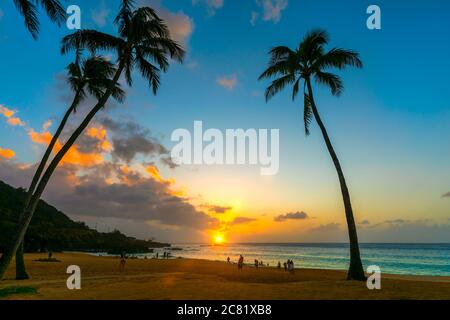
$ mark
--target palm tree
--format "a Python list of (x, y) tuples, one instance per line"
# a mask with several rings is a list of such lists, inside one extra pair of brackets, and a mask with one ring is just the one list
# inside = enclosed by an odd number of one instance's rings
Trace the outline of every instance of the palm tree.
[(344, 203), (350, 243), (350, 264), (347, 279), (362, 280), (366, 279), (360, 256), (357, 233), (350, 197), (343, 171), (324, 124), (319, 114), (314, 98), (311, 80), (315, 79), (317, 83), (328, 87), (333, 95), (338, 96), (343, 92), (343, 83), (338, 75), (326, 71), (331, 68), (343, 69), (348, 66), (362, 68), (362, 63), (359, 58), (359, 54), (353, 51), (337, 48), (326, 51), (324, 47), (328, 42), (329, 38), (327, 32), (320, 30), (313, 30), (307, 34), (297, 48), (291, 49), (285, 46), (274, 47), (270, 52), (271, 57), (268, 69), (258, 78), (261, 79), (277, 77), (265, 91), (266, 102), (286, 87), (292, 85), (292, 99), (295, 100), (303, 83), (304, 99), (304, 117), (305, 133), (309, 136), (309, 125), (314, 117), (320, 128), (328, 150), (337, 171)]
[(110, 85), (98, 102), (86, 116), (79, 126), (73, 133), (49, 165), (36, 188), (29, 205), (12, 239), (12, 243), (0, 259), (0, 280), (4, 275), (5, 271), (23, 239), (40, 198), (56, 168), (65, 155), (95, 116), (105, 105), (112, 94), (115, 86), (123, 72), (128, 85), (132, 85), (132, 72), (136, 67), (144, 78), (148, 81), (151, 89), (155, 95), (160, 85), (160, 73), (167, 71), (169, 64), (169, 58), (182, 62), (185, 52), (179, 44), (171, 39), (169, 31), (166, 25), (157, 15), (153, 9), (145, 7), (134, 10), (134, 0), (123, 0), (115, 22), (118, 26), (119, 36), (117, 37), (93, 30), (81, 30), (63, 38), (62, 53), (64, 54), (72, 50), (88, 49), (92, 52), (99, 50), (114, 50), (117, 54), (117, 70)]
[(44, 9), (51, 21), (55, 22), (59, 26), (64, 23), (66, 17), (66, 13), (59, 0), (14, 0), (14, 3), (19, 12), (24, 18), (25, 25), (31, 34), (34, 39), (37, 39), (39, 31), (39, 21), (37, 15), (39, 5)]
[[(118, 84), (112, 84), (111, 77), (115, 74), (116, 70), (115, 65), (102, 57), (94, 56), (87, 59), (81, 60), (80, 56), (81, 52), (78, 52), (75, 62), (70, 64), (67, 68), (68, 76), (67, 80), (74, 94), (74, 98), (70, 106), (66, 112), (50, 142), (38, 167), (34, 175), (30, 186), (27, 193), (22, 212), (19, 217), (19, 221), (30, 203), (33, 193), (46, 166), (48, 160), (71, 114), (76, 112), (78, 106), (86, 97), (89, 94), (99, 99), (101, 98), (109, 86), (113, 85), (113, 90), (112, 95), (117, 101), (122, 102), (125, 94)], [(23, 280), (29, 278), (25, 268), (23, 257), (24, 249), (24, 243), (23, 240), (16, 253), (16, 280)]]

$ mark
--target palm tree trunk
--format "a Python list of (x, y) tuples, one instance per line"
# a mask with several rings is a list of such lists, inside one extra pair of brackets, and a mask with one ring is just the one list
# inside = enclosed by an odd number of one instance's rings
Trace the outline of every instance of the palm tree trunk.
[[(33, 194), (46, 165), (55, 145), (59, 138), (70, 116), (76, 107), (80, 96), (80, 90), (76, 92), (73, 102), (70, 107), (66, 112), (57, 130), (52, 138), (50, 143), (47, 148), (45, 153), (34, 175), (30, 186), (27, 192), (26, 198), (24, 204), (23, 209), (19, 217), (19, 221), (23, 218), (25, 211), (29, 205)], [(24, 280), (29, 279), (25, 266), (24, 261), (24, 241), (22, 241), (16, 253), (16, 280)]]
[(310, 79), (306, 79), (313, 113), (316, 120), (322, 132), (326, 145), (337, 171), (341, 188), (344, 204), (348, 229), (350, 244), (350, 264), (347, 276), (348, 280), (356, 280), (365, 281), (366, 279), (360, 255), (357, 232), (356, 226), (353, 213), (350, 196), (343, 172), (338, 158), (335, 152), (325, 126), (322, 121), (319, 114), (315, 103)]
[(16, 232), (13, 237), (13, 241), (11, 247), (4, 253), (0, 259), (0, 280), (3, 279), (5, 272), (23, 239), (32, 218), (37, 205), (43, 192), (56, 168), (65, 155), (73, 145), (78, 138), (86, 128), (99, 110), (103, 108), (111, 95), (114, 87), (117, 83), (124, 68), (124, 63), (121, 62), (112, 82), (111, 86), (107, 90), (103, 96), (85, 118), (78, 128), (74, 132), (54, 158), (48, 167), (38, 185), (30, 203), (24, 215), (22, 220), (19, 224)]

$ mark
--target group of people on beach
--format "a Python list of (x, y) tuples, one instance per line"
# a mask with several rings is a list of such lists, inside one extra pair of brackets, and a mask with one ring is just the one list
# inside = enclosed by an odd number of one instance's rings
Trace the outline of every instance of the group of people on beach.
[[(288, 259), (287, 261), (283, 263), (284, 269), (285, 271), (289, 271), (290, 273), (294, 273), (295, 268), (293, 260)], [(264, 266), (270, 267), (269, 266), (268, 262), (265, 266), (264, 261), (255, 259), (254, 264), (255, 268), (256, 268)], [(244, 258), (241, 254), (240, 256), (237, 265), (238, 266), (238, 270), (242, 270), (244, 265)], [(281, 269), (281, 263), (279, 260), (276, 268)], [(227, 259), (227, 263), (231, 263), (231, 260), (229, 256)]]
[[(169, 252), (164, 251), (163, 254), (163, 259), (169, 259), (171, 255), (171, 253)], [(159, 259), (159, 252), (157, 252), (155, 258), (158, 259)]]
[[(293, 260), (290, 260), (290, 259), (283, 263), (284, 269), (284, 271), (288, 271), (292, 273), (294, 272), (294, 268), (295, 269)], [(279, 269), (281, 269), (281, 264), (279, 261), (277, 267)]]

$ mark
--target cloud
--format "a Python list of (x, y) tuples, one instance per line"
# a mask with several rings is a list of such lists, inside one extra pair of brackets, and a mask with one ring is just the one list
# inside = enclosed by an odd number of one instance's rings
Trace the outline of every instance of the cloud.
[(244, 217), (237, 217), (229, 223), (229, 225), (233, 225), (246, 224), (257, 221), (257, 219), (250, 218)]
[(302, 211), (302, 212), (289, 213), (282, 215), (280, 215), (274, 218), (274, 221), (279, 222), (283, 222), (289, 220), (304, 220), (309, 218), (310, 217), (306, 213)]
[(222, 206), (206, 204), (202, 204), (201, 207), (204, 208), (209, 211), (213, 212), (217, 214), (223, 214), (227, 212), (228, 211), (232, 210), (232, 207), (226, 206)]
[(393, 220), (388, 220), (384, 221), (384, 223), (389, 224), (402, 224), (411, 222), (409, 220), (399, 219), (395, 219)]
[(235, 74), (228, 76), (224, 76), (217, 79), (217, 83), (224, 88), (231, 91), (232, 90), (234, 89), (238, 82), (237, 76)]
[(157, 12), (160, 17), (165, 21), (169, 29), (172, 38), (178, 42), (186, 46), (194, 30), (194, 22), (192, 18), (185, 14), (181, 11), (176, 12), (172, 12), (161, 6), (161, 1), (155, 0), (141, 0), (137, 3), (139, 7), (148, 6), (154, 8)]
[(259, 17), (259, 13), (254, 11), (251, 13), (251, 17), (250, 22), (252, 26), (255, 26), (257, 21)]
[(18, 111), (12, 110), (1, 104), (0, 105), (0, 114), (4, 116), (7, 120), (7, 123), (11, 125), (12, 126), (25, 126), (25, 123), (19, 118), (14, 116), (17, 112)]
[(340, 231), (340, 224), (338, 223), (331, 223), (329, 224), (321, 225), (315, 228), (310, 229), (311, 232), (331, 232)]
[[(276, 24), (280, 21), (282, 13), (288, 6), (288, 0), (256, 0), (257, 5), (262, 8), (262, 20), (266, 22), (270, 21)], [(260, 15), (258, 12), (252, 12), (252, 16), (250, 21), (252, 25), (255, 25), (257, 20)]]
[(443, 198), (450, 198), (450, 192), (448, 192), (444, 194), (440, 197)]
[[(127, 168), (115, 163), (106, 162), (80, 172), (79, 167), (67, 165), (56, 170), (43, 197), (59, 209), (72, 216), (99, 218), (105, 219), (109, 218), (120, 219), (125, 221), (146, 222), (158, 225), (162, 228), (166, 226), (204, 230), (208, 228), (218, 227), (218, 220), (197, 209), (185, 199), (174, 194), (171, 190), (172, 184), (164, 179), (156, 179), (151, 175)], [(37, 166), (24, 166), (16, 163), (0, 160), (0, 178), (11, 185), (24, 187), (29, 183), (29, 179)]]
[(129, 164), (138, 154), (155, 157), (164, 156), (161, 160), (163, 164), (167, 165), (173, 169), (175, 165), (168, 157), (170, 151), (161, 144), (154, 138), (150, 136), (150, 131), (135, 122), (130, 120), (118, 122), (109, 117), (105, 116), (99, 120), (99, 123), (110, 132), (111, 136), (112, 148), (111, 154), (114, 159), (120, 161), (124, 161)]
[(13, 150), (9, 149), (4, 149), (0, 147), (0, 158), (8, 159), (12, 159), (15, 155), (15, 152)]
[(370, 222), (368, 220), (364, 220), (359, 223), (362, 225), (370, 225)]
[[(107, 147), (109, 144), (106, 139), (106, 134), (103, 136), (91, 136), (92, 130), (99, 130), (91, 127), (77, 140), (77, 143), (72, 146), (62, 160), (59, 166), (66, 165), (76, 165), (82, 167), (90, 167), (102, 163), (104, 159), (103, 153), (109, 151)], [(28, 129), (28, 134), (32, 142), (41, 145), (48, 146), (53, 136), (50, 132), (46, 131), (41, 132), (37, 132), (33, 129)], [(63, 148), (63, 144), (59, 138), (53, 150), (55, 154)]]
[(108, 17), (111, 11), (106, 7), (105, 6), (103, 2), (101, 7), (97, 9), (91, 10), (91, 17), (97, 26), (101, 28), (105, 26), (107, 22)]
[(224, 0), (192, 0), (192, 3), (194, 6), (200, 3), (204, 4), (206, 7), (209, 15), (211, 16), (215, 15), (216, 11), (221, 8), (222, 8), (224, 4)]

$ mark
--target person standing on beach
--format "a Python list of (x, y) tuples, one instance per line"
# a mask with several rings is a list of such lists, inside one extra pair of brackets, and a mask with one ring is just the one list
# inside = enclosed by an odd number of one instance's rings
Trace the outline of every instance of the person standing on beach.
[(125, 251), (121, 253), (120, 261), (119, 272), (121, 272), (121, 273), (125, 271), (126, 257)]
[(238, 261), (238, 270), (242, 270), (243, 268), (244, 258), (241, 254), (240, 257)]
[(230, 257), (227, 258), (227, 262), (229, 265), (230, 261)]
[(281, 269), (281, 264), (279, 260), (278, 263), (277, 268), (280, 269)]

